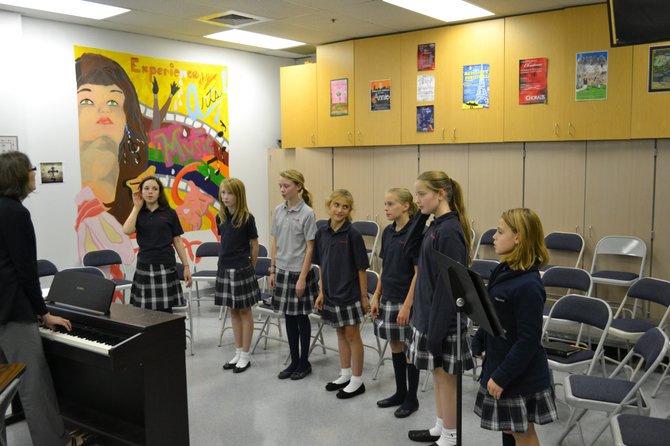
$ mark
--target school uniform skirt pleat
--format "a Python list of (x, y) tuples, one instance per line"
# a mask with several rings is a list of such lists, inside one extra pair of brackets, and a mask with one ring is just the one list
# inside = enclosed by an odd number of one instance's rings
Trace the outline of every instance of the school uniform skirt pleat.
[(504, 391), (502, 396), (498, 401), (490, 395), (485, 387), (480, 386), (476, 399), (474, 411), (481, 419), (481, 427), (488, 430), (499, 431), (526, 432), (530, 423), (541, 425), (549, 423), (558, 419), (553, 390), (549, 388), (533, 394), (527, 395), (505, 396)]
[[(405, 342), (405, 351), (409, 361), (413, 363), (419, 370), (434, 370), (434, 356), (428, 351), (427, 340), (427, 336), (419, 331), (415, 327), (411, 326), (411, 333), (407, 338)], [(442, 349), (442, 362), (441, 366), (448, 374), (456, 374), (457, 350), (457, 333), (447, 335), (443, 342)], [(471, 370), (474, 366), (472, 356), (466, 336), (466, 330), (462, 330), (461, 335), (461, 352), (462, 370)]]
[(381, 338), (386, 340), (401, 341), (405, 342), (407, 338), (411, 333), (410, 327), (407, 324), (406, 326), (398, 325), (397, 318), (403, 303), (389, 302), (391, 301), (384, 300), (382, 295), (380, 308), (378, 317), (374, 321), (374, 333)]
[(249, 308), (259, 302), (261, 298), (260, 288), (254, 270), (250, 266), (240, 268), (220, 268), (217, 273), (215, 284), (215, 292), (214, 296), (216, 305), (223, 305), (235, 309)]
[(184, 305), (184, 295), (175, 265), (153, 264), (148, 264), (138, 263), (136, 269), (131, 290), (131, 303), (135, 306), (147, 309), (158, 310), (163, 310), (178, 306)]
[(318, 284), (315, 277), (314, 271), (310, 269), (306, 278), (306, 285), (303, 294), (299, 299), (296, 295), (295, 288), (300, 272), (291, 272), (277, 268), (275, 275), (275, 287), (272, 300), (272, 304), (275, 311), (291, 316), (300, 315), (308, 315), (312, 313), (314, 301), (318, 295), (319, 291)]
[(360, 300), (358, 300), (354, 303), (349, 305), (334, 305), (324, 302), (323, 308), (321, 311), (321, 319), (327, 324), (335, 328), (354, 325), (361, 323), (364, 319), (365, 314), (363, 311)]

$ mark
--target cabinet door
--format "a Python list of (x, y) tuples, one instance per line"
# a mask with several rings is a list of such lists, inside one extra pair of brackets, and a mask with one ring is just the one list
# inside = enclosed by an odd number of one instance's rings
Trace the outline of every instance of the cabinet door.
[(333, 166), (332, 161), (333, 157), (333, 148), (314, 148), (312, 149), (296, 150), (294, 167), (304, 175), (306, 188), (312, 195), (313, 200), (312, 207), (314, 209), (317, 219), (327, 219), (328, 217), (324, 204), (326, 199), (333, 190)]
[[(446, 78), (447, 92), (446, 141), (452, 143), (475, 142), (498, 142), (503, 140), (504, 86), (504, 19), (499, 19), (449, 27), (446, 29), (447, 55), (449, 65)], [(463, 109), (463, 66), (489, 64), (489, 108), (475, 109)]]
[(373, 190), (373, 196), (374, 204), (373, 209), (374, 215), (374, 219), (382, 228), (391, 223), (385, 218), (384, 207), (384, 198), (387, 190), (396, 187), (408, 188), (410, 192), (414, 193), (414, 182), (418, 174), (418, 146), (398, 146), (396, 147), (380, 147), (374, 149)]
[(350, 191), (354, 198), (354, 207), (353, 220), (369, 220), (373, 218), (374, 212), (373, 180), (374, 160), (374, 151), (377, 148), (356, 147), (351, 148), (335, 148), (333, 154), (333, 189), (346, 189)]
[[(324, 147), (343, 146), (350, 146), (354, 144), (354, 108), (355, 104), (354, 85), (354, 41), (354, 40), (317, 46), (317, 121), (319, 140), (319, 145)], [(340, 114), (336, 116), (331, 116), (331, 81), (346, 78), (348, 102), (346, 114)]]
[(545, 235), (552, 231), (575, 232), (583, 234), (586, 155), (586, 142), (539, 142), (526, 144), (524, 194), (524, 206), (533, 209), (541, 219)]
[[(358, 40), (354, 41), (355, 57), (355, 125), (356, 131), (355, 144), (359, 146), (384, 145), (396, 145), (401, 143), (401, 112), (402, 108), (400, 66), (400, 35), (392, 35)], [(371, 90), (373, 81), (390, 81), (390, 110), (372, 111), (371, 106)], [(380, 82), (375, 82), (375, 88), (381, 88)]]
[(484, 230), (497, 226), (501, 214), (505, 210), (522, 206), (523, 180), (523, 147), (521, 143), (507, 143), (503, 144), (469, 144), (469, 184), (468, 213), (478, 237)]
[[(561, 10), (544, 13), (505, 18), (505, 109), (504, 140), (509, 141), (547, 141), (558, 140), (564, 137), (567, 129), (564, 125), (566, 96), (573, 90), (568, 90), (568, 84), (564, 79), (568, 73), (566, 69), (564, 44), (566, 32), (565, 11)], [(519, 105), (519, 61), (533, 58), (548, 58), (547, 71), (547, 103)]]
[(633, 48), (633, 66), (632, 101), (631, 112), (632, 116), (631, 129), (631, 138), (665, 138), (670, 137), (670, 115), (667, 111), (670, 107), (670, 91), (649, 93), (650, 47), (670, 44), (669, 42), (650, 45), (638, 45)]
[[(586, 242), (585, 261), (585, 268), (590, 269), (595, 244), (603, 237), (609, 235), (629, 235), (636, 236), (644, 240), (649, 251), (652, 222), (652, 207), (654, 168), (654, 140), (631, 140), (629, 141), (596, 141), (587, 143), (585, 219), (585, 238)], [(648, 273), (649, 269), (648, 265), (644, 270)]]
[[(419, 165), (418, 174), (431, 170), (439, 170), (443, 171), (450, 177), (457, 181), (462, 186), (467, 206), (469, 207), (469, 196), (468, 192), (469, 178), (469, 157), (467, 144), (455, 144), (453, 145), (438, 145), (420, 146), (419, 151)], [(411, 183), (410, 191), (414, 192), (414, 182)]]
[[(446, 132), (447, 98), (448, 94), (445, 80), (450, 63), (450, 56), (447, 52), (446, 42), (445, 38), (447, 33), (445, 28), (439, 28), (401, 34), (402, 98), (402, 144), (429, 144), (445, 142)], [(417, 66), (418, 45), (435, 43), (435, 70), (418, 71)], [(433, 106), (434, 118), (433, 132), (417, 132), (417, 106)], [(434, 84), (434, 100), (418, 101), (417, 92), (419, 79), (428, 81), (431, 77)]]
[(282, 146), (286, 148), (305, 147), (315, 147), (317, 143), (316, 98), (316, 64), (306, 64), (293, 66), (281, 67), (280, 72), (281, 124), (282, 134)]
[[(654, 236), (652, 248), (653, 256), (651, 262), (651, 276), (666, 280), (670, 280), (670, 233), (667, 228), (670, 228), (670, 140), (665, 139), (657, 142), (658, 151), (656, 167), (656, 180), (654, 210)], [(654, 315), (660, 319), (660, 314)]]
[[(567, 111), (567, 139), (587, 140), (600, 139), (626, 139), (630, 137), (632, 72), (632, 47), (611, 48), (609, 41), (609, 28), (605, 3), (589, 6), (565, 10), (568, 30), (566, 45), (568, 66), (573, 71), (565, 77), (572, 85), (572, 91), (569, 95)], [(576, 54), (586, 52), (599, 52), (608, 51), (607, 70), (598, 59), (584, 63), (580, 81), (576, 81)], [(604, 88), (603, 81), (606, 81), (606, 99), (576, 101), (576, 94), (594, 94)], [(577, 88), (585, 90), (578, 93)]]

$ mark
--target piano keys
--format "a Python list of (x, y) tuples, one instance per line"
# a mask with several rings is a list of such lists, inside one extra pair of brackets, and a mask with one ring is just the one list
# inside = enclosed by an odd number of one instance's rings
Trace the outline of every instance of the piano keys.
[(61, 412), (67, 424), (95, 432), (101, 445), (189, 446), (185, 359), (185, 336), (184, 317), (120, 304), (111, 304), (109, 315), (97, 315), (81, 310), (48, 304), (49, 312), (71, 320), (74, 330), (69, 333), (41, 329), (42, 340), (61, 408)]

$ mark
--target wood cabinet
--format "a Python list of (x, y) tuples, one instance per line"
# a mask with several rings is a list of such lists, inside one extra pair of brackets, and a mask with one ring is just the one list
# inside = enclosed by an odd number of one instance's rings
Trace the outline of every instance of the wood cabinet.
[(650, 47), (670, 44), (669, 42), (650, 45), (638, 45), (633, 48), (633, 67), (631, 120), (631, 138), (665, 138), (670, 137), (670, 115), (667, 111), (670, 107), (670, 91), (650, 93), (648, 89), (650, 60)]
[(334, 148), (333, 167), (333, 189), (346, 189), (350, 191), (354, 198), (354, 205), (353, 220), (368, 220), (374, 217), (374, 190), (373, 186), (374, 152), (377, 148), (366, 147)]
[(414, 193), (414, 182), (418, 175), (418, 146), (404, 146), (375, 148), (373, 154), (374, 158), (373, 179), (373, 218), (382, 228), (391, 223), (385, 218), (384, 207), (384, 201), (386, 192), (390, 189), (396, 187), (407, 188), (410, 192)]
[(316, 94), (316, 63), (300, 65), (281, 67), (280, 72), (281, 125), (282, 139), (282, 147), (286, 148), (305, 147), (315, 147), (318, 143), (317, 135)]
[[(317, 46), (317, 123), (319, 139), (319, 145), (325, 147), (352, 146), (354, 142), (355, 123), (354, 123), (356, 99), (354, 93), (355, 82), (354, 75), (354, 41), (347, 41), (332, 44)], [(348, 84), (348, 115), (331, 116), (331, 80), (346, 79)]]
[[(401, 144), (401, 116), (402, 104), (400, 68), (400, 34), (357, 40), (354, 43), (355, 65), (354, 69), (355, 75), (355, 145), (359, 146), (386, 145), (394, 145)], [(390, 110), (378, 111), (371, 111), (371, 84), (375, 81), (390, 81)]]
[[(505, 18), (505, 110), (504, 137), (505, 141), (550, 141), (563, 139), (567, 134), (567, 124), (565, 113), (567, 98), (572, 90), (569, 89), (570, 83), (565, 80), (574, 78), (574, 74), (567, 68), (565, 43), (566, 25), (566, 15), (564, 10)], [(547, 95), (547, 104), (519, 105), (519, 61), (531, 58), (548, 58)]]

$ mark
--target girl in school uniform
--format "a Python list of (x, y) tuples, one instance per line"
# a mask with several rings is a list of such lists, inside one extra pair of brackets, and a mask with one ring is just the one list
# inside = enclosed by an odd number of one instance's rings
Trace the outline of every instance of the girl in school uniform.
[(477, 337), (485, 347), (485, 357), (482, 368), (481, 385), (476, 400), (474, 411), (481, 419), (481, 428), (511, 433), (517, 446), (537, 446), (539, 441), (533, 425), (550, 423), (557, 419), (557, 414), (546, 355), (541, 343), (542, 317), (546, 295), (538, 270), (547, 263), (548, 256), (544, 243), (543, 227), (539, 218), (531, 209), (517, 208), (505, 211), (502, 215), (493, 238), (495, 251), (501, 258), (501, 263), (494, 269), (488, 284), (489, 294), (505, 332), (505, 338), (489, 336), (484, 330), (478, 330)]
[(183, 305), (184, 299), (183, 292), (176, 268), (175, 249), (184, 267), (184, 280), (189, 288), (192, 282), (189, 262), (181, 236), (183, 231), (176, 212), (171, 208), (166, 198), (163, 185), (159, 179), (151, 175), (142, 180), (137, 191), (133, 195), (133, 209), (123, 225), (123, 232), (128, 235), (137, 232), (136, 240), (139, 247), (136, 269), (131, 290), (131, 303), (138, 307), (168, 312), (172, 312), (171, 308), (176, 305)]
[[(422, 218), (416, 218), (411, 227), (406, 250), (413, 251), (420, 241), (418, 267), (411, 322), (412, 333), (407, 343), (408, 358), (419, 370), (432, 370), (436, 408), (436, 421), (434, 426), (426, 430), (412, 430), (407, 434), (412, 441), (433, 442), (440, 446), (456, 445), (456, 398), (457, 326), (456, 309), (450, 292), (440, 278), (432, 253), (433, 248), (466, 266), (469, 262), (470, 227), (464, 204), (463, 194), (459, 183), (441, 171), (428, 171), (421, 174), (415, 182), (416, 199)], [(472, 368), (471, 355), (466, 342), (466, 317), (461, 320), (461, 338), (463, 369)], [(426, 230), (425, 223), (431, 214), (435, 217)]]
[(366, 248), (362, 236), (351, 224), (351, 214), (354, 202), (353, 197), (349, 191), (342, 189), (332, 192), (326, 204), (330, 217), (328, 224), (318, 229), (316, 237), (313, 262), (320, 266), (320, 290), (314, 306), (321, 311), (322, 320), (336, 329), (341, 368), (340, 377), (326, 385), (326, 390), (333, 391), (338, 390), (337, 398), (342, 399), (352, 398), (365, 392), (365, 387), (362, 380), (364, 350), (359, 327), (370, 307), (367, 292), (367, 283), (366, 270), (369, 266)]
[(253, 334), (253, 319), (251, 307), (260, 300), (260, 291), (255, 274), (255, 269), (259, 248), (257, 227), (253, 216), (248, 209), (244, 183), (237, 178), (227, 178), (220, 183), (219, 194), (220, 209), (218, 218), (220, 239), (218, 266), (215, 288), (215, 303), (224, 305), (230, 308), (231, 321), (235, 340), (235, 356), (223, 365), (224, 370), (232, 369), (234, 373), (241, 373), (250, 367), (249, 350)]
[(318, 293), (315, 275), (311, 267), (311, 262), (316, 231), (315, 215), (311, 207), (312, 199), (310, 192), (305, 188), (303, 175), (294, 168), (280, 172), (279, 187), (284, 202), (277, 206), (273, 213), (271, 232), (271, 264), (269, 274), (269, 286), (274, 289), (273, 298), (273, 306), (275, 310), (284, 314), (287, 335), (290, 349), (291, 363), (278, 374), (278, 379), (301, 380), (311, 373), (312, 369), (308, 359), (311, 334), (311, 324), (308, 317), (313, 308), (313, 302)]
[(407, 233), (412, 218), (418, 209), (409, 190), (402, 188), (393, 188), (387, 192), (384, 203), (386, 217), (393, 222), (383, 230), (380, 256), (383, 260), (383, 266), (380, 272), (381, 278), (374, 293), (371, 305), (371, 314), (374, 319), (375, 334), (389, 341), (396, 383), (396, 392), (390, 397), (377, 401), (377, 406), (381, 408), (400, 406), (393, 414), (398, 418), (406, 418), (418, 409), (417, 391), (419, 380), (419, 370), (411, 363), (407, 363), (404, 351), (405, 341), (409, 333), (408, 323), (410, 318), (414, 292), (416, 266), (414, 260), (403, 253)]

